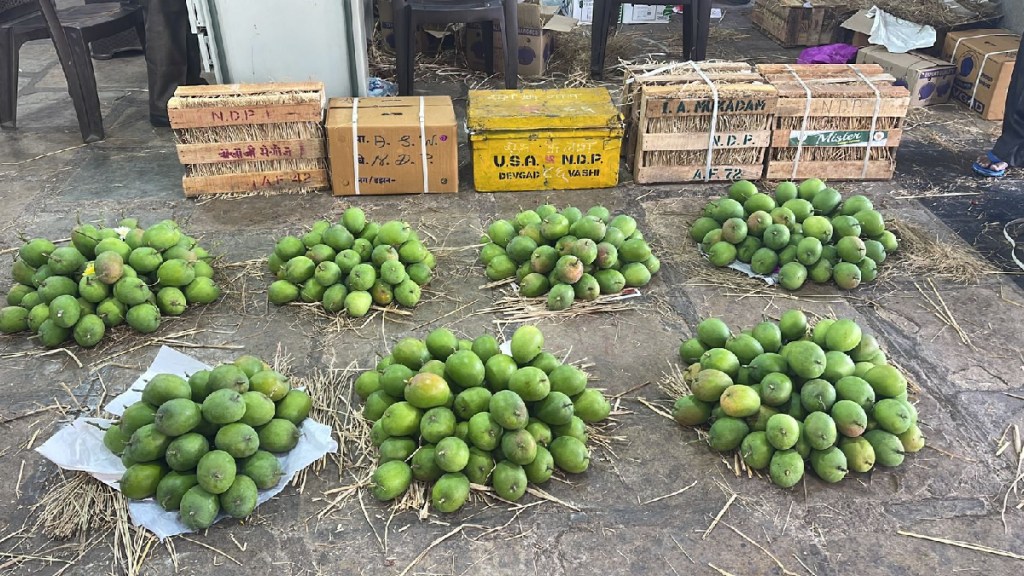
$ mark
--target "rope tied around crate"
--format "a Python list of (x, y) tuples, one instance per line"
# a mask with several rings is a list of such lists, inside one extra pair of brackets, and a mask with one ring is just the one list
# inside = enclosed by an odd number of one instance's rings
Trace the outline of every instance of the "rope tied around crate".
[(352, 128), (352, 145), (354, 180), (354, 187), (355, 195), (361, 195), (360, 185), (359, 166), (358, 131), (358, 110), (359, 98), (355, 97), (352, 102), (351, 122)]
[(429, 185), (427, 161), (426, 141), (425, 132), (425, 99), (422, 95), (419, 99), (419, 113), (418, 117), (419, 121), (421, 157), (423, 184), (423, 193), (429, 193)]
[(690, 63), (697, 74), (710, 88), (712, 93), (713, 103), (708, 140), (708, 146), (706, 158), (706, 164), (703, 178), (704, 182), (709, 182), (712, 166), (715, 136), (716, 132), (719, 109), (719, 94), (716, 86), (704, 72), (700, 67), (698, 63), (691, 61)]
[(972, 110), (976, 99), (976, 94), (981, 80), (986, 63), (990, 56), (994, 55), (1014, 53), (1018, 52), (1018, 49), (1010, 49), (1012, 50), (999, 51), (987, 53), (984, 56), (982, 60), (981, 65), (978, 69), (978, 74), (973, 86), (970, 100), (968, 105)]
[(800, 136), (797, 140), (797, 147), (792, 170), (791, 179), (795, 180), (797, 177), (798, 168), (802, 152), (803, 144), (806, 133), (808, 120), (811, 107), (812, 93), (808, 86), (791, 65), (786, 64), (785, 69), (790, 72), (805, 92), (805, 103), (804, 112), (801, 125)]
[(853, 64), (847, 64), (859, 78), (871, 88), (875, 95), (875, 102), (870, 127), (865, 144), (865, 153), (861, 179), (865, 179), (867, 175), (870, 160), (871, 144), (871, 140), (874, 134), (881, 108), (881, 93), (872, 81), (869, 79)]

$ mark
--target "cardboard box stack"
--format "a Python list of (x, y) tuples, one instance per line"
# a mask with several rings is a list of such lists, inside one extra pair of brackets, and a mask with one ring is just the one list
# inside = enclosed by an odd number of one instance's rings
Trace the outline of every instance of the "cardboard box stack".
[(756, 68), (778, 91), (778, 102), (765, 178), (776, 180), (786, 179), (827, 178), (833, 180), (886, 180), (892, 177), (895, 167), (895, 155), (901, 140), (903, 123), (909, 106), (910, 94), (906, 88), (895, 84), (896, 79), (876, 64), (837, 65), (761, 64)]
[(455, 113), (450, 96), (427, 96), (422, 97), (356, 98), (336, 98), (329, 101), (326, 126), (331, 172), (331, 183), (334, 195), (367, 195), (458, 192), (458, 151)]
[(881, 46), (870, 46), (859, 50), (856, 62), (860, 64), (878, 64), (888, 73), (896, 78), (896, 84), (906, 86), (910, 93), (910, 106), (926, 106), (945, 103), (949, 101), (957, 68), (948, 62), (916, 51), (903, 54), (892, 53)]
[(621, 116), (612, 103), (608, 90), (603, 88), (580, 88), (551, 90), (470, 90), (466, 121), (472, 147), (475, 188), (482, 192), (605, 188), (617, 185), (622, 133)]
[[(530, 77), (543, 76), (547, 69), (547, 65), (555, 48), (554, 32), (569, 32), (576, 26), (577, 20), (557, 14), (559, 8), (554, 6), (541, 6), (534, 0), (529, 0), (518, 5), (518, 41), (517, 52), (519, 67), (518, 72), (520, 76)], [(464, 38), (466, 59), (471, 70), (485, 70), (486, 64), (484, 42), (480, 23), (466, 24)], [(494, 25), (493, 42), (494, 73), (504, 72), (504, 36), (499, 26)]]
[(1020, 36), (1008, 30), (996, 29), (974, 29), (949, 32), (945, 38), (941, 56), (955, 66), (956, 74), (952, 90), (952, 98), (963, 103), (987, 120), (1003, 120), (1007, 93), (1017, 54), (1021, 41)]

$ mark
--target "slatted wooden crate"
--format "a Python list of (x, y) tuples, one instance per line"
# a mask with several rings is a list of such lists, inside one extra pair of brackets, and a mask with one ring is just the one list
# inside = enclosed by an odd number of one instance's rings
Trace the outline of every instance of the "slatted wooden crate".
[(186, 197), (210, 194), (261, 192), (300, 192), (327, 188), (329, 184), (327, 170), (323, 119), (326, 100), (323, 83), (318, 82), (289, 83), (239, 84), (179, 87), (168, 104), (168, 115), (176, 136), (179, 161), (187, 167), (182, 183)]
[(837, 7), (844, 3), (833, 0), (816, 0), (811, 7), (803, 0), (756, 0), (751, 16), (751, 21), (756, 27), (783, 47), (812, 46), (832, 43), (845, 12)]
[(801, 179), (815, 177), (833, 180), (886, 180), (891, 178), (895, 168), (895, 156), (901, 140), (904, 121), (908, 109), (910, 96), (906, 87), (894, 85), (895, 79), (876, 64), (840, 65), (805, 65), (763, 64), (756, 67), (778, 91), (778, 101), (766, 174), (767, 179)]
[[(762, 176), (776, 98), (775, 91), (749, 64), (734, 62), (702, 62), (671, 65), (643, 65), (627, 67), (623, 94), (623, 114), (627, 121), (627, 159), (633, 167), (634, 179), (637, 183), (734, 180), (744, 178), (757, 179)], [(715, 92), (719, 108), (715, 114)]]

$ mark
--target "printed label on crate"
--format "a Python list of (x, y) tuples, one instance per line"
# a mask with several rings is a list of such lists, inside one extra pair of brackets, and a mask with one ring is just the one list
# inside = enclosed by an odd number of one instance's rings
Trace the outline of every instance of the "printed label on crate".
[(882, 147), (888, 144), (888, 131), (848, 130), (813, 130), (803, 131), (795, 130), (790, 132), (789, 146), (820, 147)]
[(741, 166), (713, 166), (709, 169), (700, 167), (693, 170), (690, 180), (695, 181), (735, 181), (743, 179), (759, 177), (761, 175), (749, 173)]
[(538, 138), (534, 140), (482, 140), (474, 143), (474, 170), (477, 189), (481, 191), (595, 188), (612, 186), (617, 182), (620, 139), (552, 138)]
[[(691, 99), (667, 98), (661, 100), (660, 106), (655, 105), (648, 108), (647, 113), (648, 117), (683, 115), (709, 115), (714, 113), (715, 100), (709, 98)], [(766, 112), (773, 99), (745, 97), (738, 98), (723, 98), (718, 101), (717, 113), (722, 114), (759, 113)]]

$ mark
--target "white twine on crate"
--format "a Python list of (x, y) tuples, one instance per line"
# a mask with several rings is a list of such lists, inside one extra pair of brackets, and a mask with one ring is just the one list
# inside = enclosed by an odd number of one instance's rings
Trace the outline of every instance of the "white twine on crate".
[(1017, 48), (1011, 50), (999, 51), (987, 53), (984, 56), (982, 60), (981, 65), (978, 70), (978, 75), (974, 83), (969, 104), (969, 108), (973, 109), (976, 97), (976, 95), (983, 73), (986, 63), (990, 56), (995, 55), (1013, 53), (1019, 52)]
[(353, 98), (351, 119), (352, 129), (353, 170), (354, 174), (354, 189), (356, 196), (361, 194), (360, 186), (359, 165), (358, 158), (359, 154), (358, 145), (358, 130), (357, 126), (358, 118), (358, 109), (359, 97)]
[(698, 63), (691, 61), (690, 63), (695, 71), (710, 88), (712, 92), (713, 106), (709, 133), (706, 163), (703, 180), (707, 183), (710, 179), (710, 174), (712, 167), (712, 157), (714, 149), (714, 140), (716, 131), (719, 108), (719, 96), (717, 88), (700, 67)]
[(429, 193), (429, 187), (425, 130), (424, 96), (419, 97), (419, 117), (420, 139), (423, 186), (423, 193)]
[(871, 140), (874, 134), (881, 107), (881, 94), (877, 87), (854, 65), (848, 64), (857, 76), (871, 88), (875, 95), (875, 103), (870, 128), (865, 145), (865, 153), (861, 179), (865, 179), (867, 175), (869, 165), (871, 148)]
[(791, 65), (786, 64), (785, 69), (790, 72), (805, 92), (805, 106), (800, 131), (800, 135), (797, 140), (797, 150), (795, 156), (791, 176), (794, 181), (797, 177), (799, 163), (801, 158), (804, 139), (806, 136), (807, 125), (811, 106), (812, 92), (808, 86)]

